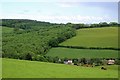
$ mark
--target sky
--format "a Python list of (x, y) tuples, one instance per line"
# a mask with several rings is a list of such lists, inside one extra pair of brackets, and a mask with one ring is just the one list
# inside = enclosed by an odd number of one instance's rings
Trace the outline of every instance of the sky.
[(30, 19), (34, 20), (43, 21), (54, 23), (69, 23), (67, 22), (76, 23), (91, 23), (108, 22), (118, 22), (118, 2), (82, 2), (76, 1), (72, 2), (68, 1), (62, 1), (56, 2), (58, 1), (46, 2), (28, 2), (29, 1), (23, 2), (15, 2), (5, 1), (7, 2), (2, 2), (1, 8), (1, 16), (0, 18), (5, 19)]

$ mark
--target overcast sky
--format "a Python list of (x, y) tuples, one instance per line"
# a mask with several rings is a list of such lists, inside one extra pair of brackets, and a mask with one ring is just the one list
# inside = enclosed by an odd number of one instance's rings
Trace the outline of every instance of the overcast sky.
[(65, 23), (69, 22), (74, 23), (93, 23), (104, 22), (109, 22), (113, 21), (118, 22), (118, 3), (116, 2), (76, 2), (64, 2), (60, 1), (58, 2), (2, 2), (2, 12), (1, 10), (2, 15), (1, 18), (12, 19), (31, 19), (35, 20), (44, 21), (55, 23)]

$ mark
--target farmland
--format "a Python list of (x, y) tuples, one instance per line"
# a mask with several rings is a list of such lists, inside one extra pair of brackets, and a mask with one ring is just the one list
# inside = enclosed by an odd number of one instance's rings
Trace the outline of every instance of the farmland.
[[(57, 24), (32, 20), (8, 19), (4, 19), (2, 29), (3, 29), (2, 34), (2, 56), (3, 61), (2, 70), (3, 70), (2, 74), (3, 78), (117, 78), (118, 76), (117, 71), (119, 62), (118, 55), (118, 45), (117, 47), (118, 41), (118, 27), (112, 27), (108, 24), (106, 24), (110, 26), (107, 27), (100, 24), (98, 24), (100, 28), (87, 28), (90, 26), (81, 26), (81, 24)], [(107, 66), (106, 64), (107, 70), (102, 70), (100, 69), (101, 67), (104, 63), (103, 59), (104, 57), (107, 61), (109, 59), (107, 58), (112, 58), (116, 61), (115, 65)], [(72, 60), (74, 65), (67, 65), (63, 64), (63, 63), (68, 60), (70, 59)], [(86, 47), (83, 49), (77, 49), (77, 47)], [(87, 65), (92, 66), (96, 66), (94, 67), (85, 67)], [(67, 45), (70, 48), (66, 48)], [(112, 50), (111, 48), (116, 48)], [(74, 26), (69, 26), (69, 25), (73, 25)], [(105, 49), (108, 48), (110, 49)]]
[(120, 60), (119, 53), (120, 49), (119, 45), (119, 37), (120, 21), (118, 21), (118, 14), (120, 14), (120, 11), (118, 11), (118, 7), (120, 7), (120, 3), (119, 5), (118, 2), (103, 2), (99, 0), (94, 2), (89, 0), (84, 1), (80, 0), (23, 0), (1, 0), (1, 8), (0, 31), (0, 79), (5, 80), (20, 80), (18, 79), (26, 80), (28, 79), (33, 80), (37, 79), (38, 80), (55, 80), (59, 79), (68, 80), (105, 80), (117, 80), (119, 77), (118, 71), (119, 72), (118, 68), (120, 64)]
[[(76, 36), (72, 38), (67, 40), (60, 44), (58, 45), (67, 46), (77, 46), (88, 47), (86, 48), (91, 47), (96, 47), (107, 48), (111, 47), (114, 48), (118, 48), (118, 27), (105, 27), (103, 28), (91, 28), (81, 29), (77, 30), (77, 34)], [(75, 49), (69, 48), (59, 47), (55, 47), (57, 48), (53, 48), (48, 52), (47, 56), (51, 56), (54, 57), (56, 56), (60, 57), (64, 58), (62, 57), (75, 58), (84, 58), (82, 57), (87, 58), (117, 58), (118, 56), (118, 51), (112, 50), (107, 50), (91, 49)]]
[(3, 58), (3, 64), (2, 62), (3, 68), (3, 74), (2, 72), (3, 78), (54, 78), (52, 77), (57, 78), (117, 78), (118, 76), (118, 67), (117, 65), (107, 66), (106, 65), (107, 69), (108, 70), (101, 70), (100, 67), (102, 66), (94, 67), (95, 68), (89, 67), (82, 67), (60, 64), (49, 63), (43, 62), (31, 61), (19, 60), (11, 59), (7, 59)]
[(59, 45), (70, 46), (76, 46), (91, 47), (104, 47), (102, 48), (107, 47), (119, 48), (118, 47), (118, 27), (106, 27), (102, 28), (93, 28), (81, 29), (77, 30), (77, 35), (74, 37), (65, 41)]
[(75, 49), (65, 48), (61, 48), (57, 47), (59, 48), (53, 48), (45, 55), (55, 57), (57, 56), (61, 58), (67, 57), (68, 58), (117, 58), (118, 56), (118, 51), (112, 50), (97, 50), (83, 49)]

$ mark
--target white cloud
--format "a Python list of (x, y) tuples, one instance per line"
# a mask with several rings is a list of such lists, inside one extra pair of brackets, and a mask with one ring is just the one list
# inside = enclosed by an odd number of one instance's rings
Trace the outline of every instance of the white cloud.
[(72, 3), (68, 2), (60, 2), (55, 4), (58, 6), (61, 7), (74, 7), (76, 6)]
[(50, 16), (46, 15), (38, 15), (40, 14), (32, 15), (18, 14), (14, 14), (10, 15), (7, 15), (9, 16), (3, 15), (2, 16), (3, 20), (4, 18), (7, 19), (31, 19), (36, 20), (49, 22), (58, 23), (65, 23), (69, 22), (74, 23), (94, 23), (99, 22), (97, 23), (105, 21), (110, 21), (111, 20), (109, 16), (95, 16), (97, 17), (93, 16), (83, 16), (79, 15), (73, 16), (56, 16), (48, 15)]
[(79, 7), (77, 6), (81, 3), (75, 2), (56, 2), (56, 5), (60, 7)]
[(67, 4), (58, 4), (59, 7), (73, 7), (71, 5)]

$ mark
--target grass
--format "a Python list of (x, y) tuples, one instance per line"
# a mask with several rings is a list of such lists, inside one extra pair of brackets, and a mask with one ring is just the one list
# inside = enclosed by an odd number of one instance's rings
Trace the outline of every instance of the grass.
[(14, 28), (4, 27), (2, 27), (2, 32), (5, 33), (9, 33), (13, 32)]
[(117, 65), (107, 66), (106, 65), (107, 69), (108, 70), (103, 70), (99, 69), (102, 67), (98, 66), (100, 67), (84, 67), (76, 66), (61, 64), (48, 63), (44, 62), (30, 61), (21, 60), (9, 59), (5, 59), (4, 57), (3, 61), (2, 66), (3, 64), (3, 74), (2, 72), (3, 78), (117, 78), (118, 76), (118, 67)]
[(59, 48), (53, 48), (45, 55), (55, 57), (57, 56), (61, 58), (67, 57), (68, 58), (117, 58), (118, 56), (118, 51), (110, 50), (96, 50), (82, 49), (75, 49), (65, 48), (61, 48), (57, 47)]
[(0, 80), (2, 77), (2, 58), (0, 58)]
[[(13, 33), (14, 32), (14, 28), (6, 27), (4, 26), (0, 26), (1, 27), (2, 27), (1, 30), (2, 28), (2, 33), (8, 33), (6, 34)], [(23, 29), (18, 29), (21, 31), (23, 31)]]
[(77, 30), (77, 35), (74, 37), (65, 41), (66, 42), (64, 42), (59, 45), (70, 46), (76, 46), (91, 47), (109, 47), (118, 48), (118, 27), (106, 27), (102, 28), (93, 28), (81, 29)]

